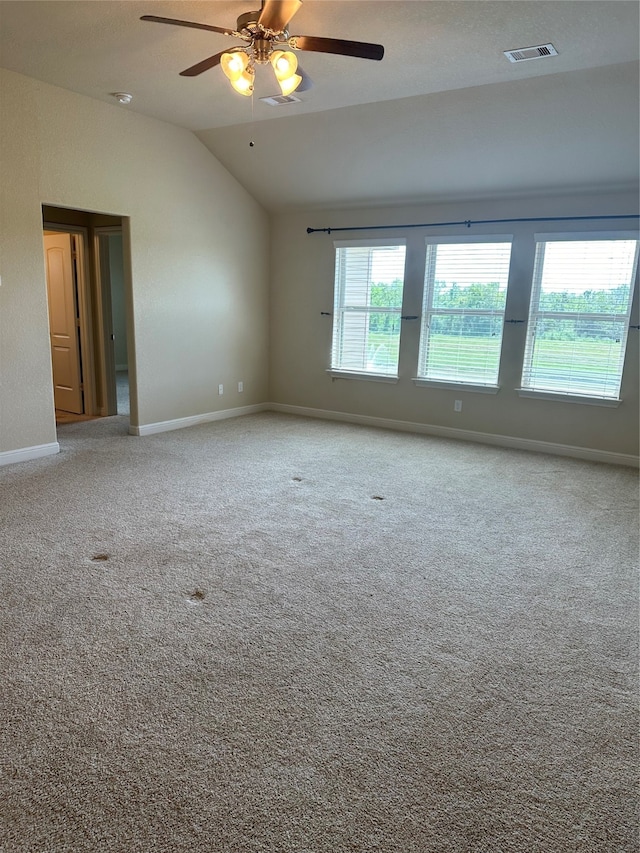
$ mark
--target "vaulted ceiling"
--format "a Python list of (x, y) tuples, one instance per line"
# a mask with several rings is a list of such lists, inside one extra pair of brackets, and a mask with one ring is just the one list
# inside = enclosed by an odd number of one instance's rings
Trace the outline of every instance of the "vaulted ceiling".
[[(635, 2), (568, 0), (462, 0), (305, 0), (289, 27), (291, 33), (378, 42), (386, 47), (382, 62), (301, 51), (298, 58), (313, 86), (298, 95), (300, 102), (270, 107), (259, 99), (278, 91), (270, 67), (258, 67), (255, 97), (246, 99), (232, 91), (219, 66), (191, 79), (178, 72), (239, 42), (223, 34), (140, 21), (141, 15), (150, 14), (234, 28), (237, 17), (259, 3), (216, 0), (44, 0), (1, 0), (0, 5), (0, 66), (191, 130), (267, 209), (417, 201), (563, 189), (633, 186), (638, 180), (638, 99), (639, 5)], [(502, 51), (552, 42), (559, 55), (511, 64)], [(129, 106), (117, 105), (111, 93), (125, 91), (134, 95)]]

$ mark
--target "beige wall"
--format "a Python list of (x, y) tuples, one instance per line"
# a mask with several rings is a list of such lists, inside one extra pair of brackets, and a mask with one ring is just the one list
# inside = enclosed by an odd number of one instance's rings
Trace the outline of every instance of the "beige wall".
[[(42, 203), (129, 217), (131, 262), (132, 301), (136, 346), (129, 359), (136, 365), (138, 399), (137, 420), (138, 426), (262, 402), (267, 398), (268, 284), (268, 217), (262, 209), (191, 132), (0, 69), (0, 232), (0, 453), (56, 441), (49, 347), (42, 235)], [(244, 382), (244, 394), (236, 392), (238, 379)], [(225, 396), (217, 396), (219, 383), (225, 384)]]
[(123, 240), (121, 234), (112, 234), (108, 236), (109, 252), (109, 264), (111, 308), (113, 331), (115, 335), (114, 350), (114, 358), (116, 369), (125, 370), (128, 366), (126, 331), (126, 300), (123, 259)]
[[(418, 357), (419, 323), (403, 322), (398, 384), (389, 384), (360, 380), (333, 380), (326, 372), (330, 359), (332, 320), (320, 313), (333, 311), (334, 240), (373, 237), (406, 237), (408, 242), (404, 313), (420, 315), (425, 235), (513, 234), (512, 267), (506, 318), (521, 319), (527, 316), (534, 255), (534, 234), (555, 231), (635, 229), (638, 222), (535, 223), (379, 231), (306, 234), (306, 228), (341, 227), (543, 216), (582, 216), (638, 213), (637, 193), (606, 194), (565, 196), (361, 210), (303, 211), (275, 216), (272, 229), (270, 381), (271, 401), (282, 404), (517, 438), (638, 456), (638, 331), (630, 331), (622, 391), (623, 403), (617, 408), (518, 397), (515, 389), (519, 386), (526, 331), (525, 325), (505, 325), (500, 392), (496, 395), (415, 386), (413, 382)], [(454, 398), (463, 400), (463, 412), (454, 414)], [(632, 322), (638, 324), (638, 289)]]
[[(132, 422), (141, 426), (270, 400), (282, 404), (548, 442), (629, 455), (638, 454), (638, 332), (630, 332), (621, 404), (617, 409), (519, 398), (517, 394), (525, 335), (524, 325), (505, 327), (501, 390), (496, 396), (413, 386), (419, 332), (417, 324), (404, 323), (398, 384), (337, 380), (328, 377), (332, 320), (319, 314), (333, 309), (333, 237), (345, 235), (307, 234), (305, 228), (517, 217), (637, 213), (637, 193), (588, 194), (361, 210), (301, 211), (269, 217), (190, 132), (5, 71), (0, 71), (1, 96), (0, 145), (0, 453), (56, 441), (51, 379), (40, 205), (49, 204), (125, 217), (125, 248), (130, 243), (135, 350), (128, 354), (137, 376), (138, 408)], [(571, 230), (571, 223), (520, 224), (437, 229), (437, 234), (510, 233), (514, 235), (508, 317), (524, 317), (528, 308), (535, 231)], [(420, 314), (424, 236), (436, 230), (393, 230), (386, 235), (406, 236), (410, 252), (404, 311)], [(612, 229), (613, 223), (575, 223), (578, 229)], [(463, 399), (463, 412), (454, 414), (453, 399)], [(237, 394), (237, 380), (244, 381), (244, 394)], [(225, 396), (216, 394), (219, 383), (225, 384)], [(637, 292), (633, 323), (638, 324)]]

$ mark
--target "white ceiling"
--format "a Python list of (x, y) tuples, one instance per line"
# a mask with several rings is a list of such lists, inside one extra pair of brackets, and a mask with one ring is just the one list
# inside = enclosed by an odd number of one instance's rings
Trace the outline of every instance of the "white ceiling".
[[(244, 98), (233, 92), (219, 67), (194, 78), (179, 77), (180, 71), (238, 41), (221, 34), (140, 21), (142, 15), (151, 14), (235, 28), (237, 16), (260, 4), (255, 0), (105, 0), (0, 0), (0, 66), (115, 105), (111, 92), (127, 91), (135, 97), (127, 109), (177, 124), (194, 132), (266, 208), (396, 202), (564, 188), (627, 185), (638, 180), (638, 92), (639, 4), (614, 0), (462, 0), (305, 0), (289, 27), (291, 34), (325, 36), (383, 43), (386, 57), (380, 62), (302, 51), (298, 58), (314, 86), (300, 95), (301, 103), (269, 108), (257, 98), (277, 91), (269, 67), (258, 68), (255, 99)], [(507, 62), (503, 50), (553, 42), (559, 56), (514, 64)]]

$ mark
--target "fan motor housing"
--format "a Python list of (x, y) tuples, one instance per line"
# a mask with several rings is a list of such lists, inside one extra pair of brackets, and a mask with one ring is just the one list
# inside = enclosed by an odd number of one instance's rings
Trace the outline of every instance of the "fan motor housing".
[(261, 14), (261, 10), (244, 13), (237, 18), (237, 28), (238, 32), (242, 32), (245, 29), (249, 30), (252, 34), (254, 32)]

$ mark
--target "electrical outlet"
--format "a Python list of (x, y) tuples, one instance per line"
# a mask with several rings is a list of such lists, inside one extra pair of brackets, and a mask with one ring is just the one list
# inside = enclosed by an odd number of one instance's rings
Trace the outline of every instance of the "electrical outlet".
[(223, 395), (224, 391), (224, 387), (223, 384), (219, 384), (218, 387), (218, 393), (219, 395)]
[(462, 411), (462, 401), (460, 400), (455, 400), (454, 403), (454, 411), (458, 413)]
[(241, 393), (243, 392), (243, 383), (242, 381), (238, 381), (238, 392)]

